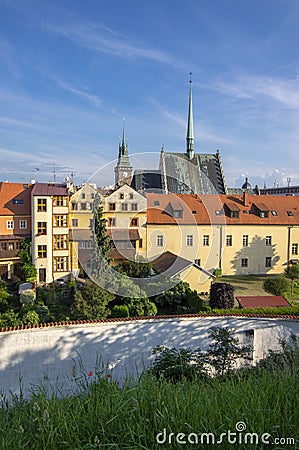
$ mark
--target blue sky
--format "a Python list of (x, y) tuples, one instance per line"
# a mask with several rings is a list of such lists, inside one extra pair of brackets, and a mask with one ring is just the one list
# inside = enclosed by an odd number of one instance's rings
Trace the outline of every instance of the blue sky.
[(195, 148), (198, 153), (213, 153), (220, 150), (228, 186), (240, 186), (246, 174), (252, 184), (273, 186), (275, 180), (284, 186), (289, 176), (292, 184), (299, 184), (298, 162), (299, 130), (299, 2), (295, 0), (108, 0), (59, 0), (44, 1), (36, 0), (0, 0), (0, 180), (27, 181), (34, 176), (39, 182), (53, 179), (53, 161), (58, 182), (74, 171), (76, 183), (87, 180), (95, 170), (117, 158), (118, 146), (124, 119), (130, 153), (159, 152), (163, 144), (166, 151), (184, 152), (188, 104), (189, 72), (193, 74), (193, 93)]

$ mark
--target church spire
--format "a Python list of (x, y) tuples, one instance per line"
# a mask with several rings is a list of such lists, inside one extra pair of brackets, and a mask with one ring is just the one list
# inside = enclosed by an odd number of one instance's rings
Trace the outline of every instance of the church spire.
[(126, 183), (131, 183), (132, 169), (130, 163), (128, 151), (128, 146), (125, 139), (125, 134), (124, 119), (123, 121), (123, 125), (122, 138), (119, 144), (118, 162), (114, 170), (115, 172), (115, 185), (119, 186), (120, 185)]
[(186, 139), (187, 143), (187, 154), (190, 159), (193, 159), (194, 155), (194, 142), (193, 121), (193, 114), (192, 93), (192, 74), (190, 71), (190, 82), (189, 103), (188, 120), (187, 131), (187, 135)]

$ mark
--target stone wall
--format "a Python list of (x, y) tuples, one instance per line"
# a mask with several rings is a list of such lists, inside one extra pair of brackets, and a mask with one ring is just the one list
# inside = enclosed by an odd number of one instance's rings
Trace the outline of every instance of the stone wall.
[(77, 391), (79, 382), (86, 379), (90, 381), (94, 379), (96, 371), (103, 371), (103, 377), (110, 373), (113, 379), (122, 382), (127, 375), (139, 375), (152, 358), (151, 349), (158, 344), (180, 348), (187, 347), (204, 349), (209, 345), (208, 334), (210, 326), (233, 327), (243, 342), (249, 335), (254, 345), (254, 359), (258, 360), (266, 355), (269, 349), (278, 349), (280, 337), (288, 339), (292, 333), (299, 336), (299, 321), (294, 320), (221, 316), (223, 317), (179, 317), (163, 319), (158, 318), (115, 322), (102, 322), (86, 324), (70, 325), (1, 332), (0, 337), (1, 358), (0, 363), (0, 391), (7, 396), (9, 392), (20, 395), (20, 388), (25, 396), (33, 389), (42, 385), (49, 389), (58, 389), (64, 394)]

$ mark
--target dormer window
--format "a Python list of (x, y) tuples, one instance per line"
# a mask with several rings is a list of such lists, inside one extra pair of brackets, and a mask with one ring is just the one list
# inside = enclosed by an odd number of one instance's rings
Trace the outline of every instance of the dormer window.
[(263, 203), (254, 203), (255, 208), (257, 209), (257, 214), (258, 212), (259, 217), (264, 218), (268, 218), (269, 216), (269, 210), (267, 206)]
[(294, 215), (292, 211), (287, 211), (287, 215), (289, 216), (293, 216)]
[(236, 204), (232, 202), (228, 202), (224, 204), (228, 210), (228, 213), (229, 217), (234, 218), (240, 218), (240, 210)]
[(183, 216), (183, 211), (181, 210), (174, 210), (173, 213), (173, 217), (176, 218), (182, 218)]
[(276, 210), (273, 210), (271, 211), (273, 216), (278, 216), (278, 214)]

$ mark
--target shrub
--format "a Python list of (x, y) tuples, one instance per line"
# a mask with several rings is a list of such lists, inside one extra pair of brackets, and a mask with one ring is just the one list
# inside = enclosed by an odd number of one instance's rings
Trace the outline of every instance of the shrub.
[(234, 287), (227, 283), (221, 283), (217, 282), (211, 284), (210, 293), (210, 299), (209, 304), (211, 308), (219, 308), (219, 309), (223, 308), (225, 309), (234, 307)]
[(251, 345), (241, 346), (238, 338), (234, 336), (234, 330), (228, 328), (212, 327), (209, 333), (209, 337), (214, 341), (210, 345), (207, 353), (210, 365), (214, 368), (216, 374), (222, 376), (232, 371), (236, 366), (236, 361), (239, 359), (251, 360), (253, 348)]
[(127, 305), (115, 305), (112, 309), (112, 317), (117, 318), (128, 318), (129, 316), (129, 309)]
[(284, 295), (287, 291), (289, 287), (289, 281), (283, 276), (271, 276), (264, 281), (263, 286), (264, 290), (269, 293), (273, 295), (279, 296)]
[(206, 359), (204, 354), (199, 350), (169, 348), (165, 346), (156, 346), (152, 352), (155, 356), (155, 359), (148, 371), (158, 379), (162, 378), (172, 382), (177, 382), (183, 380), (183, 379), (192, 380), (196, 378), (200, 378), (204, 379), (208, 377), (205, 368)]
[(33, 310), (28, 310), (24, 315), (22, 319), (22, 322), (26, 325), (28, 325), (39, 324), (40, 320), (39, 321), (39, 316), (37, 312)]
[(36, 298), (36, 295), (34, 291), (30, 290), (26, 290), (22, 292), (20, 296), (20, 302), (24, 305), (33, 304)]

